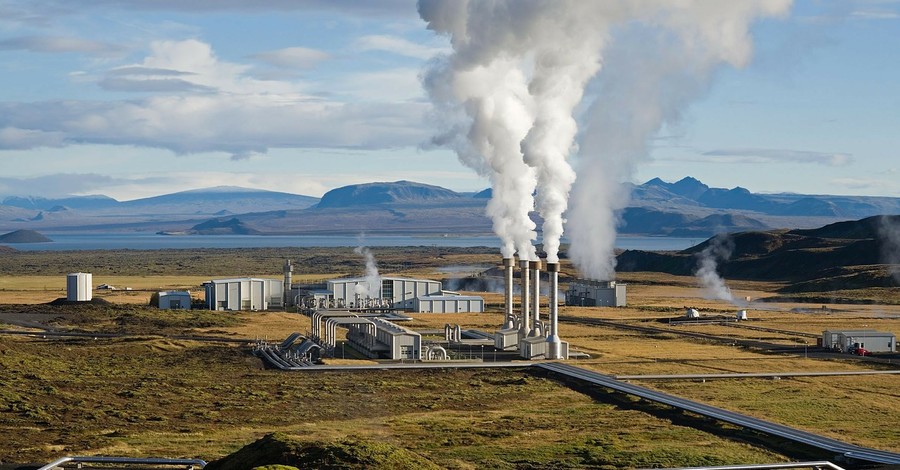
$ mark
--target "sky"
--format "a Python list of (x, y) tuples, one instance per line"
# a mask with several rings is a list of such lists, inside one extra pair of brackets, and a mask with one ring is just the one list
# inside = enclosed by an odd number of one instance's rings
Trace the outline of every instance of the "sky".
[[(78, 0), (0, 0), (0, 196), (20, 195), (43, 196), (102, 194), (125, 200), (205, 187), (237, 186), (319, 196), (336, 187), (364, 182), (409, 180), (464, 191), (479, 191), (491, 183), (459, 163), (452, 151), (429, 144), (437, 131), (430, 103), (419, 80), (430, 59), (450, 51), (449, 40), (426, 29), (413, 0), (352, 1), (348, 0)], [(761, 20), (753, 25), (754, 51), (752, 61), (741, 70), (722, 66), (709, 89), (685, 111), (680, 122), (662, 129), (651, 143), (649, 155), (630, 178), (637, 184), (658, 176), (671, 183), (689, 175), (715, 187), (744, 187), (756, 192), (866, 195), (900, 197), (900, 0), (797, 0), (786, 17)]]

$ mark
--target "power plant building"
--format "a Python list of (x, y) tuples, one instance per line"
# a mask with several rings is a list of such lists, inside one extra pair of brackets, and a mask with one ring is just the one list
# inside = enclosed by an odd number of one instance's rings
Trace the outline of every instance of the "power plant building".
[(578, 306), (591, 307), (595, 306), (614, 307), (621, 307), (626, 306), (626, 284), (618, 283), (615, 281), (599, 281), (584, 279), (576, 279), (570, 283), (569, 289), (566, 293), (566, 306)]
[(442, 293), (416, 298), (415, 303), (414, 311), (420, 313), (480, 313), (484, 312), (484, 302), (483, 298), (479, 296), (461, 295), (453, 292), (443, 291)]
[(179, 309), (190, 310), (192, 301), (191, 294), (187, 291), (163, 291), (158, 294), (159, 309)]
[(284, 285), (282, 280), (274, 279), (248, 278), (234, 278), (213, 280), (204, 283), (206, 304), (209, 310), (220, 310), (237, 311), (244, 310), (257, 311), (283, 307), (284, 301)]
[(894, 334), (887, 332), (879, 332), (875, 330), (827, 330), (823, 332), (822, 343), (823, 347), (837, 351), (844, 352), (848, 352), (855, 346), (861, 347), (873, 353), (896, 352), (897, 341)]
[(67, 301), (71, 301), (84, 302), (92, 300), (92, 273), (71, 273), (67, 275)]
[[(439, 281), (398, 277), (380, 277), (380, 287), (377, 291), (378, 298), (385, 300), (392, 308), (420, 312), (458, 312), (483, 311), (483, 301), (480, 297), (470, 296), (461, 296), (442, 291), (442, 285)], [(352, 308), (362, 306), (367, 298), (370, 298), (367, 277), (334, 279), (327, 282), (327, 289), (333, 299), (338, 302)]]

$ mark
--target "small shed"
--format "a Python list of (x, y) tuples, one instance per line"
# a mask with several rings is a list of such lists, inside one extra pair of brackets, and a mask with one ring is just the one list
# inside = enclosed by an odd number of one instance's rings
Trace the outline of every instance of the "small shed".
[(192, 301), (190, 292), (186, 291), (163, 291), (159, 293), (159, 309), (181, 309), (190, 310)]

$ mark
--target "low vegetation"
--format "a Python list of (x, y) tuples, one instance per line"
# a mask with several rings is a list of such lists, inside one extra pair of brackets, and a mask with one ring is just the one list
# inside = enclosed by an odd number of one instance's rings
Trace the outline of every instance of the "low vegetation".
[[(183, 339), (189, 335), (278, 339), (309, 327), (309, 319), (294, 313), (172, 312), (119, 301), (121, 293), (94, 294), (112, 302), (89, 305), (46, 305), (60, 294), (44, 282), (73, 270), (66, 263), (79, 263), (77, 268), (148, 290), (129, 294), (145, 303), (155, 288), (193, 285), (204, 275), (279, 275), (284, 257), (295, 259), (296, 277), (311, 280), (361, 273), (362, 259), (349, 249), (262, 249), (248, 250), (22, 253), (0, 257), (0, 283), (6, 303), (9, 291), (23, 293), (34, 301), (0, 304), (0, 329), (40, 324), (56, 330), (127, 333), (129, 337), (64, 339), (0, 336), (0, 462), (44, 462), (63, 455), (86, 453), (109, 455), (193, 457), (219, 461), (209, 468), (250, 468), (277, 465), (301, 468), (311, 460), (320, 468), (602, 468), (693, 466), (780, 461), (808, 456), (775, 442), (591, 389), (575, 389), (525, 370), (452, 370), (286, 373), (265, 369), (244, 345)], [(820, 359), (800, 355), (808, 336), (826, 329), (867, 328), (900, 332), (900, 313), (895, 306), (879, 304), (789, 303), (776, 292), (784, 284), (758, 281), (728, 282), (737, 298), (752, 298), (749, 325), (784, 331), (765, 331), (722, 325), (668, 325), (690, 304), (706, 315), (733, 315), (736, 306), (704, 299), (692, 277), (647, 273), (624, 273), (629, 286), (628, 308), (563, 308), (560, 314), (574, 318), (602, 318), (632, 325), (651, 325), (665, 329), (653, 334), (574, 322), (562, 324), (561, 333), (574, 350), (592, 355), (573, 363), (608, 374), (825, 371), (844, 371), (896, 367), (892, 364), (872, 365), (848, 357)], [(859, 376), (842, 379), (818, 378), (640, 382), (655, 388), (866, 446), (899, 452), (900, 435), (893, 425), (900, 417), (894, 376)], [(494, 264), (498, 259), (492, 249), (419, 248), (375, 250), (382, 272), (433, 277), (439, 266)], [(411, 328), (438, 329), (448, 323), (490, 331), (500, 323), (502, 314), (494, 307), (488, 314), (417, 314)], [(685, 331), (767, 341), (798, 349), (796, 355), (774, 354), (683, 336)], [(872, 288), (852, 291), (874, 301), (889, 294)], [(30, 276), (15, 278), (17, 261)], [(280, 449), (277, 459), (267, 449)]]

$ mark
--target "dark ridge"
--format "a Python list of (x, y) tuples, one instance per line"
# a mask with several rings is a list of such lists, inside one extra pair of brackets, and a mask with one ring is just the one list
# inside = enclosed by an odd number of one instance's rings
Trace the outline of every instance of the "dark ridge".
[(786, 281), (791, 283), (782, 292), (819, 292), (840, 289), (858, 289), (874, 287), (892, 287), (900, 285), (896, 276), (891, 276), (892, 266), (883, 258), (891, 243), (882, 239), (882, 225), (886, 223), (900, 228), (900, 216), (886, 216), (832, 224), (818, 229), (798, 230), (753, 231), (728, 234), (718, 240), (711, 238), (695, 246), (679, 252), (650, 252), (628, 249), (617, 256), (617, 270), (623, 272), (651, 271), (688, 276), (696, 271), (701, 253), (715, 242), (731, 248), (728, 258), (717, 260), (719, 274), (730, 279), (765, 281)]
[(243, 470), (265, 466), (272, 468), (279, 466), (289, 466), (299, 468), (334, 469), (407, 469), (411, 470), (440, 468), (420, 455), (385, 442), (378, 442), (356, 439), (346, 439), (335, 442), (308, 442), (280, 433), (269, 434), (231, 454), (208, 464), (205, 468), (209, 470)]
[(3, 235), (0, 235), (0, 243), (41, 243), (52, 242), (53, 240), (36, 231), (24, 229), (7, 233)]

